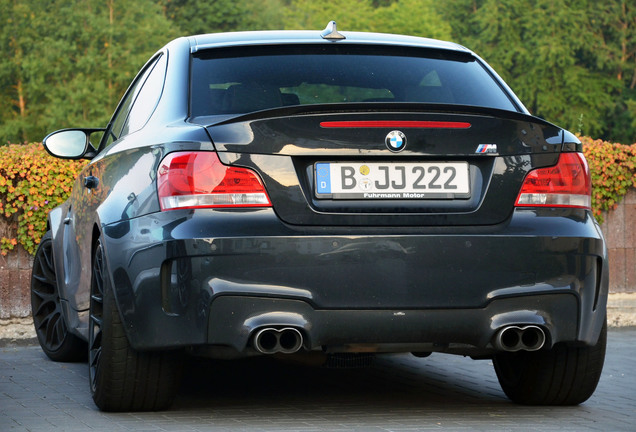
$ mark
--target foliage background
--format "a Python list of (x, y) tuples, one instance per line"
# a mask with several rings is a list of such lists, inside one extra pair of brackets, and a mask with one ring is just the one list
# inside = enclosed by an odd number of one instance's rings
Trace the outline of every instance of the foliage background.
[(147, 59), (170, 40), (181, 35), (227, 31), (281, 29), (321, 29), (332, 19), (338, 22), (339, 29), (407, 34), (451, 40), (471, 48), (493, 66), (534, 114), (580, 134), (597, 138), (582, 138), (593, 177), (593, 207), (599, 221), (603, 210), (612, 209), (634, 183), (635, 145), (626, 146), (612, 142), (632, 143), (636, 141), (636, 0), (399, 0), (332, 0), (323, 3), (312, 0), (79, 0), (0, 0), (0, 215), (17, 229), (17, 235), (0, 239), (0, 250), (5, 252), (19, 243), (32, 253), (43, 231), (47, 211), (67, 198), (74, 176), (83, 163), (61, 161), (48, 157), (39, 144), (6, 145), (12, 143), (39, 142), (48, 132), (67, 127), (104, 127), (125, 89)]
[(584, 153), (589, 165), (592, 182), (592, 206), (595, 217), (601, 224), (604, 220), (603, 213), (616, 208), (618, 204), (631, 188), (636, 186), (636, 144), (628, 145), (607, 142), (599, 139), (595, 140), (589, 137), (581, 137)]
[(47, 154), (40, 142), (22, 145), (11, 145), (0, 147), (0, 216), (8, 220), (9, 235), (0, 237), (0, 253), (4, 255), (20, 243), (29, 254), (34, 254), (42, 236), (46, 233), (47, 216), (48, 212), (66, 200), (70, 194), (76, 176), (87, 161), (72, 161), (57, 159)]
[(632, 0), (421, 0), (332, 0), (325, 2), (310, 0), (96, 0), (0, 0), (0, 143), (40, 141), (48, 132), (65, 127), (101, 127), (105, 125), (129, 82), (147, 59), (167, 42), (180, 35), (225, 31), (264, 29), (322, 29), (331, 18), (337, 21), (341, 30), (360, 30), (408, 34), (451, 40), (471, 48), (485, 59), (498, 71), (534, 114), (575, 132), (614, 142), (636, 142), (636, 2)]
[[(5, 255), (19, 244), (30, 254), (34, 254), (38, 244), (46, 229), (46, 217), (49, 211), (67, 199), (70, 193), (77, 175), (88, 161), (73, 161), (57, 159), (47, 154), (40, 142), (22, 145), (11, 145), (0, 147), (0, 218), (4, 217), (8, 223), (9, 231), (8, 236), (0, 236), (0, 254)], [(590, 167), (592, 182), (592, 204), (594, 215), (601, 224), (606, 211), (613, 210), (630, 188), (636, 186), (636, 144), (628, 145), (607, 142), (599, 139), (595, 140), (589, 137), (580, 137), (583, 144), (583, 150)]]

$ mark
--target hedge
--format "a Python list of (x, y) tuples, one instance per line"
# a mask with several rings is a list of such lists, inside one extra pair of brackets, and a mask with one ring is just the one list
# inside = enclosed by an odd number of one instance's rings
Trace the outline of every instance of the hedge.
[(70, 194), (75, 177), (88, 161), (67, 161), (50, 156), (39, 142), (30, 144), (11, 144), (0, 147), (0, 217), (4, 218), (9, 228), (9, 237), (4, 236), (0, 238), (0, 254), (5, 255), (17, 245), (21, 244), (27, 252), (33, 255), (46, 229), (46, 218), (49, 211), (67, 199)]
[(636, 186), (636, 144), (626, 145), (597, 140), (587, 137), (580, 137), (583, 147), (583, 151), (590, 167), (592, 182), (592, 206), (594, 214), (599, 223), (603, 222), (603, 212), (615, 209), (620, 201), (632, 187)]
[[(5, 255), (20, 243), (29, 254), (34, 254), (42, 236), (46, 229), (46, 216), (50, 210), (66, 200), (70, 194), (75, 177), (88, 161), (70, 161), (58, 159), (48, 155), (40, 143), (18, 145), (12, 144), (0, 147), (0, 216), (9, 228), (8, 236), (0, 236), (0, 254)], [(603, 221), (603, 212), (612, 210), (629, 190), (636, 185), (636, 144), (628, 145), (607, 142), (586, 137), (580, 137), (583, 144), (583, 151), (590, 166), (592, 181), (592, 205), (594, 214), (599, 223)]]

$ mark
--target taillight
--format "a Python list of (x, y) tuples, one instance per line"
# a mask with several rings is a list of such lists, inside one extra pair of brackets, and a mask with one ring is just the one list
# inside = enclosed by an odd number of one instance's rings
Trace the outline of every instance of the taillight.
[(167, 155), (161, 163), (158, 170), (157, 183), (159, 199), (162, 210), (210, 207), (218, 208), (239, 207), (270, 207), (271, 203), (262, 182), (256, 173), (248, 169), (223, 165), (215, 152), (175, 152)]
[(551, 167), (532, 170), (527, 174), (516, 202), (516, 206), (522, 206), (535, 207), (539, 206), (552, 207), (562, 207), (591, 208), (591, 180), (587, 163), (582, 153), (562, 153), (556, 165)]

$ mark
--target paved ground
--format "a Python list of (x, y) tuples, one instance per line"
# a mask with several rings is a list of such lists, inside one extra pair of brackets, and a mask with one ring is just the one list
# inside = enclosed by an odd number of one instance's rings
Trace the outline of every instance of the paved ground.
[(89, 395), (86, 363), (64, 364), (51, 362), (35, 345), (0, 347), (0, 431), (83, 431), (88, 430), (133, 431), (352, 431), (474, 430), (547, 431), (559, 430), (576, 431), (636, 431), (636, 328), (610, 329), (608, 355), (603, 375), (595, 395), (582, 406), (562, 408), (521, 407), (508, 402), (500, 389), (490, 362), (438, 354), (422, 360), (405, 354), (377, 359), (371, 368), (350, 370), (319, 368), (315, 366), (285, 363), (263, 358), (232, 362), (194, 361), (188, 364), (184, 381), (173, 408), (168, 412), (111, 414), (98, 412)]

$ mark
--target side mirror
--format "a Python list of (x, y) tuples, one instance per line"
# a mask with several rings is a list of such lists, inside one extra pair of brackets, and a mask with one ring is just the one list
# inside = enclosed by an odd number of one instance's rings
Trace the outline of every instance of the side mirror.
[(48, 153), (56, 157), (66, 159), (70, 159), (91, 158), (95, 156), (96, 152), (90, 144), (89, 137), (92, 132), (103, 131), (103, 129), (65, 129), (51, 133), (43, 139), (43, 144)]

